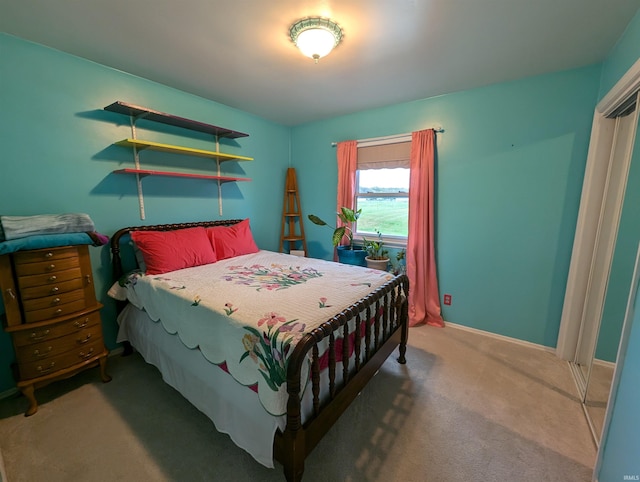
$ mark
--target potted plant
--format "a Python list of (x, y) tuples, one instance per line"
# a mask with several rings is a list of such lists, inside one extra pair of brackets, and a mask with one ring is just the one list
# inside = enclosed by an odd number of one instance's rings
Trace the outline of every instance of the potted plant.
[[(354, 246), (353, 241), (353, 233), (351, 224), (357, 221), (361, 213), (361, 209), (356, 211), (346, 207), (342, 207), (340, 212), (336, 213), (343, 225), (333, 227), (317, 216), (312, 214), (308, 215), (308, 219), (315, 224), (321, 226), (327, 226), (333, 229), (332, 242), (333, 246), (337, 248), (338, 258), (341, 263), (364, 266), (366, 253), (362, 248)], [(341, 246), (340, 244), (344, 236), (348, 236), (349, 244), (345, 246)]]
[(367, 255), (365, 259), (368, 267), (374, 269), (386, 271), (389, 263), (388, 251), (383, 248), (384, 244), (381, 232), (376, 229), (377, 235), (377, 240), (368, 240), (363, 238), (365, 248)]
[(406, 273), (406, 265), (405, 260), (406, 254), (406, 250), (407, 249), (403, 248), (396, 253), (396, 257), (397, 263), (394, 267), (394, 273), (395, 275), (404, 274)]

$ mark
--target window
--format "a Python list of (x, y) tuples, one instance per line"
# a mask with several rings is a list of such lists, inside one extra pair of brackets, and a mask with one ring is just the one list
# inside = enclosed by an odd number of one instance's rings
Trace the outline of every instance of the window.
[(377, 229), (386, 237), (400, 237), (406, 239), (408, 231), (408, 212), (409, 168), (397, 168), (393, 169), (383, 169), (357, 170), (357, 178), (356, 209), (362, 208), (362, 213), (357, 225), (357, 235), (375, 234)]
[(399, 246), (406, 244), (408, 229), (409, 162), (410, 148), (410, 141), (390, 143), (372, 146), (358, 146), (358, 167), (356, 173), (356, 209), (362, 209), (362, 213), (356, 225), (356, 238), (376, 236), (376, 230), (381, 232), (387, 245), (393, 245), (395, 240)]

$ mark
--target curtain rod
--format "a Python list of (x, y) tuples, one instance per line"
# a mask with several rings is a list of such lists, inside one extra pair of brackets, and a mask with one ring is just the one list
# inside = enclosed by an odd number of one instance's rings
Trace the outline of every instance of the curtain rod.
[[(365, 147), (379, 145), (396, 142), (405, 142), (411, 140), (412, 133), (403, 133), (405, 134), (400, 134), (357, 140), (358, 147)], [(440, 126), (431, 128), (437, 133), (443, 133), (444, 129)], [(335, 141), (330, 144), (334, 147), (337, 146), (338, 142)]]

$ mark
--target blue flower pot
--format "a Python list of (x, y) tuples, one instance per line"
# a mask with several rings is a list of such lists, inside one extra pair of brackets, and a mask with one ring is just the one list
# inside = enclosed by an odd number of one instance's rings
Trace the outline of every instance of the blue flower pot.
[(360, 247), (356, 247), (352, 250), (347, 246), (338, 246), (337, 249), (338, 258), (340, 263), (361, 266), (366, 266), (366, 262), (365, 259), (367, 255), (366, 251)]

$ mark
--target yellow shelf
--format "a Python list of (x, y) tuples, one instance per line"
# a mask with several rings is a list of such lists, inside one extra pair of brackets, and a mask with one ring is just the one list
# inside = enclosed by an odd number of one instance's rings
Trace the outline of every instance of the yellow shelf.
[(233, 155), (218, 152), (173, 145), (129, 138), (115, 143), (116, 145), (128, 147), (135, 147), (139, 149), (147, 149), (178, 154), (183, 154), (216, 159), (222, 161), (232, 160), (237, 161), (253, 161), (253, 158), (243, 156)]

